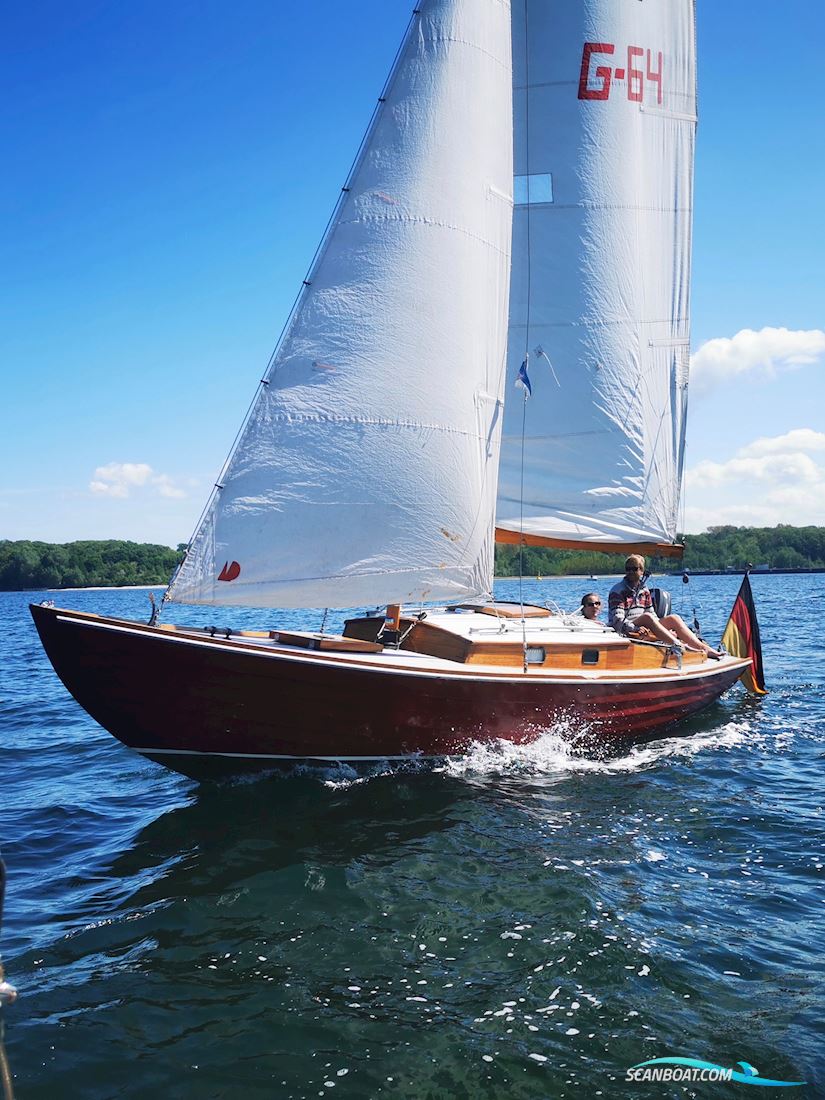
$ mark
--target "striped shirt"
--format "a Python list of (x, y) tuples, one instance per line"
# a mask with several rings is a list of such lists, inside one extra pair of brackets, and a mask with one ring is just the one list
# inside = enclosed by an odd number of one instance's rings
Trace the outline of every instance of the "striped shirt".
[(641, 585), (636, 589), (628, 585), (627, 580), (623, 579), (610, 590), (608, 602), (609, 624), (613, 629), (620, 633), (633, 632), (633, 622), (641, 615), (647, 613), (656, 616), (651, 594), (648, 588)]

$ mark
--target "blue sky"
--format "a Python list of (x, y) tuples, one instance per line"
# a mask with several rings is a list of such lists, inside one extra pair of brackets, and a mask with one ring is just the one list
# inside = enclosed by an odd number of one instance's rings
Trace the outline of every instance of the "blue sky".
[[(0, 133), (5, 162), (0, 178), (0, 354), (5, 412), (0, 447), (0, 538), (58, 540), (111, 537), (175, 544), (187, 540), (260, 377), (330, 212), (410, 14), (410, 0), (362, 0), (355, 6), (316, 0), (293, 5), (256, 2), (33, 3), (6, 13)], [(695, 532), (711, 524), (825, 523), (825, 91), (815, 47), (825, 34), (825, 9), (813, 0), (788, 0), (781, 5), (730, 0), (698, 0), (700, 123), (697, 148), (693, 280), (693, 348), (684, 527)]]

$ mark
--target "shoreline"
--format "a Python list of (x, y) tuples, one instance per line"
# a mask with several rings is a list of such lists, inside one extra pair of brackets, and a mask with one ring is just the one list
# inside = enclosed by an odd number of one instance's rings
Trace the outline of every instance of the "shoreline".
[[(14, 592), (26, 591), (51, 593), (62, 592), (131, 591), (145, 591), (164, 590), (169, 586), (165, 583), (160, 582), (155, 584), (108, 586), (89, 586), (58, 588), (6, 589), (1, 591)], [(600, 581), (619, 578), (623, 575), (620, 571), (597, 574), (572, 574), (526, 575), (521, 579), (533, 583), (538, 583), (569, 580), (580, 581)], [(746, 572), (742, 569), (688, 569), (671, 572), (655, 572), (650, 575), (668, 578), (680, 578), (686, 573), (690, 578), (702, 576), (741, 576)], [(825, 573), (825, 567), (791, 567), (787, 568), (754, 568), (749, 571), (751, 576), (768, 575), (804, 575)], [(494, 581), (518, 581), (518, 575), (505, 576), (495, 575)]]
[(160, 583), (155, 584), (111, 586), (87, 586), (68, 588), (55, 588), (37, 589), (31, 591), (60, 592), (83, 591), (145, 591), (159, 589), (165, 589), (168, 584)]
[[(742, 576), (746, 569), (694, 569), (688, 568), (675, 571), (661, 571), (655, 570), (649, 575), (675, 578), (679, 578), (686, 574), (690, 577), (707, 576)], [(599, 580), (623, 576), (622, 571), (597, 574), (577, 574), (525, 575), (523, 579), (531, 581), (570, 580)], [(789, 567), (785, 568), (752, 568), (748, 571), (751, 576), (764, 575), (801, 575), (825, 573), (825, 567)], [(509, 576), (496, 576), (493, 580), (518, 580), (518, 574)]]

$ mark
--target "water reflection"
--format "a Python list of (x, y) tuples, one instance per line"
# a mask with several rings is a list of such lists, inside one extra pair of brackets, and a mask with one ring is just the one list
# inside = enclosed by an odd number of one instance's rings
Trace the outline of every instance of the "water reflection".
[(167, 867), (166, 872), (142, 886), (130, 900), (131, 905), (145, 905), (171, 893), (199, 896), (224, 891), (258, 874), (296, 866), (321, 864), (327, 867), (345, 867), (367, 855), (373, 860), (390, 863), (410, 844), (452, 827), (459, 816), (452, 811), (467, 793), (466, 784), (440, 776), (420, 775), (409, 778), (388, 776), (332, 789), (313, 777), (265, 778), (256, 781), (200, 787), (191, 803), (162, 815), (141, 831), (131, 848), (116, 859), (111, 868), (111, 877), (131, 879), (154, 868)]

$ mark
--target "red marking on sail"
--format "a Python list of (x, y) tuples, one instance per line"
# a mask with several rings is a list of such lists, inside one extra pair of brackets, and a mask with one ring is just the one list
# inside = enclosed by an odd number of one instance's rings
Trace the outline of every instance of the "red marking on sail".
[(237, 561), (233, 561), (231, 563), (226, 562), (217, 579), (220, 581), (229, 582), (233, 581), (240, 575), (241, 567)]

